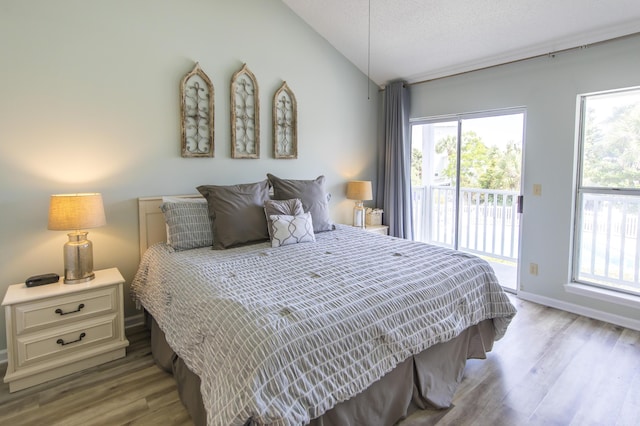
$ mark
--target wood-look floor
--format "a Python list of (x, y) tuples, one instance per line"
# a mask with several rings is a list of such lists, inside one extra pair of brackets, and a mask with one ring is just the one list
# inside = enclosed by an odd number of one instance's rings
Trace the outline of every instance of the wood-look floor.
[[(504, 338), (496, 344), (486, 360), (470, 360), (451, 409), (418, 412), (401, 422), (401, 426), (434, 425), (576, 425), (599, 425), (640, 426), (640, 333), (609, 324), (512, 298), (519, 311)], [(180, 402), (173, 378), (155, 366), (151, 357), (148, 332), (142, 326), (127, 330), (127, 337), (131, 343), (126, 358), (9, 395), (7, 384), (0, 385), (0, 425), (192, 425), (191, 420)], [(4, 376), (5, 364), (0, 370)]]

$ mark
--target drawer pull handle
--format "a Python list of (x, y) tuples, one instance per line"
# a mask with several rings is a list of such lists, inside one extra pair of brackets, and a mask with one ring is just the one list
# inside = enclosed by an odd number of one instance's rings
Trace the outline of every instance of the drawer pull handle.
[(56, 313), (62, 316), (63, 315), (65, 315), (75, 313), (80, 311), (86, 306), (82, 303), (78, 305), (78, 309), (74, 310), (75, 311), (64, 312), (59, 308), (55, 310), (55, 314)]
[(86, 333), (82, 332), (77, 340), (66, 342), (62, 339), (59, 339), (55, 342), (63, 346), (81, 341), (85, 336), (86, 338)]

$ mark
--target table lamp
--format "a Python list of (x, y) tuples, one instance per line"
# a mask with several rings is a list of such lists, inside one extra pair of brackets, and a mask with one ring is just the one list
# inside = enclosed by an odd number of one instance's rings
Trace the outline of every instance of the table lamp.
[(372, 200), (372, 186), (371, 181), (349, 181), (347, 187), (347, 199), (356, 200), (353, 215), (353, 226), (363, 228), (365, 227), (365, 209), (363, 205), (363, 200)]
[(92, 280), (95, 276), (93, 269), (93, 253), (92, 242), (87, 239), (88, 232), (81, 229), (93, 228), (104, 226), (106, 221), (101, 193), (82, 193), (80, 194), (66, 194), (52, 195), (50, 201), (48, 223), (48, 230), (74, 230), (68, 234), (69, 241), (65, 243), (63, 251), (64, 255), (64, 284), (72, 284), (86, 282)]

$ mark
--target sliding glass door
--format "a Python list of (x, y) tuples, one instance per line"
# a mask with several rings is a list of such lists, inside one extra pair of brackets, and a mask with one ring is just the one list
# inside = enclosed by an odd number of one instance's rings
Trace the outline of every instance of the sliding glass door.
[(412, 182), (414, 233), (417, 240), (474, 253), (490, 260), (497, 272), (505, 268), (504, 286), (516, 290), (520, 229), (519, 203), (521, 190), (521, 173), (524, 127), (524, 110), (508, 110), (478, 114), (468, 114), (445, 118), (420, 120), (412, 123)]

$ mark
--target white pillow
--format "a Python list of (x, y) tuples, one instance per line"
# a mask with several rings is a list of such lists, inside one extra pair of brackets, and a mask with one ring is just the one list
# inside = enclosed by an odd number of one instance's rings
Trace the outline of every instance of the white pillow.
[(272, 247), (277, 247), (305, 242), (315, 242), (315, 236), (313, 230), (312, 215), (308, 212), (301, 215), (294, 216), (286, 215), (270, 215), (270, 222), (272, 238)]

